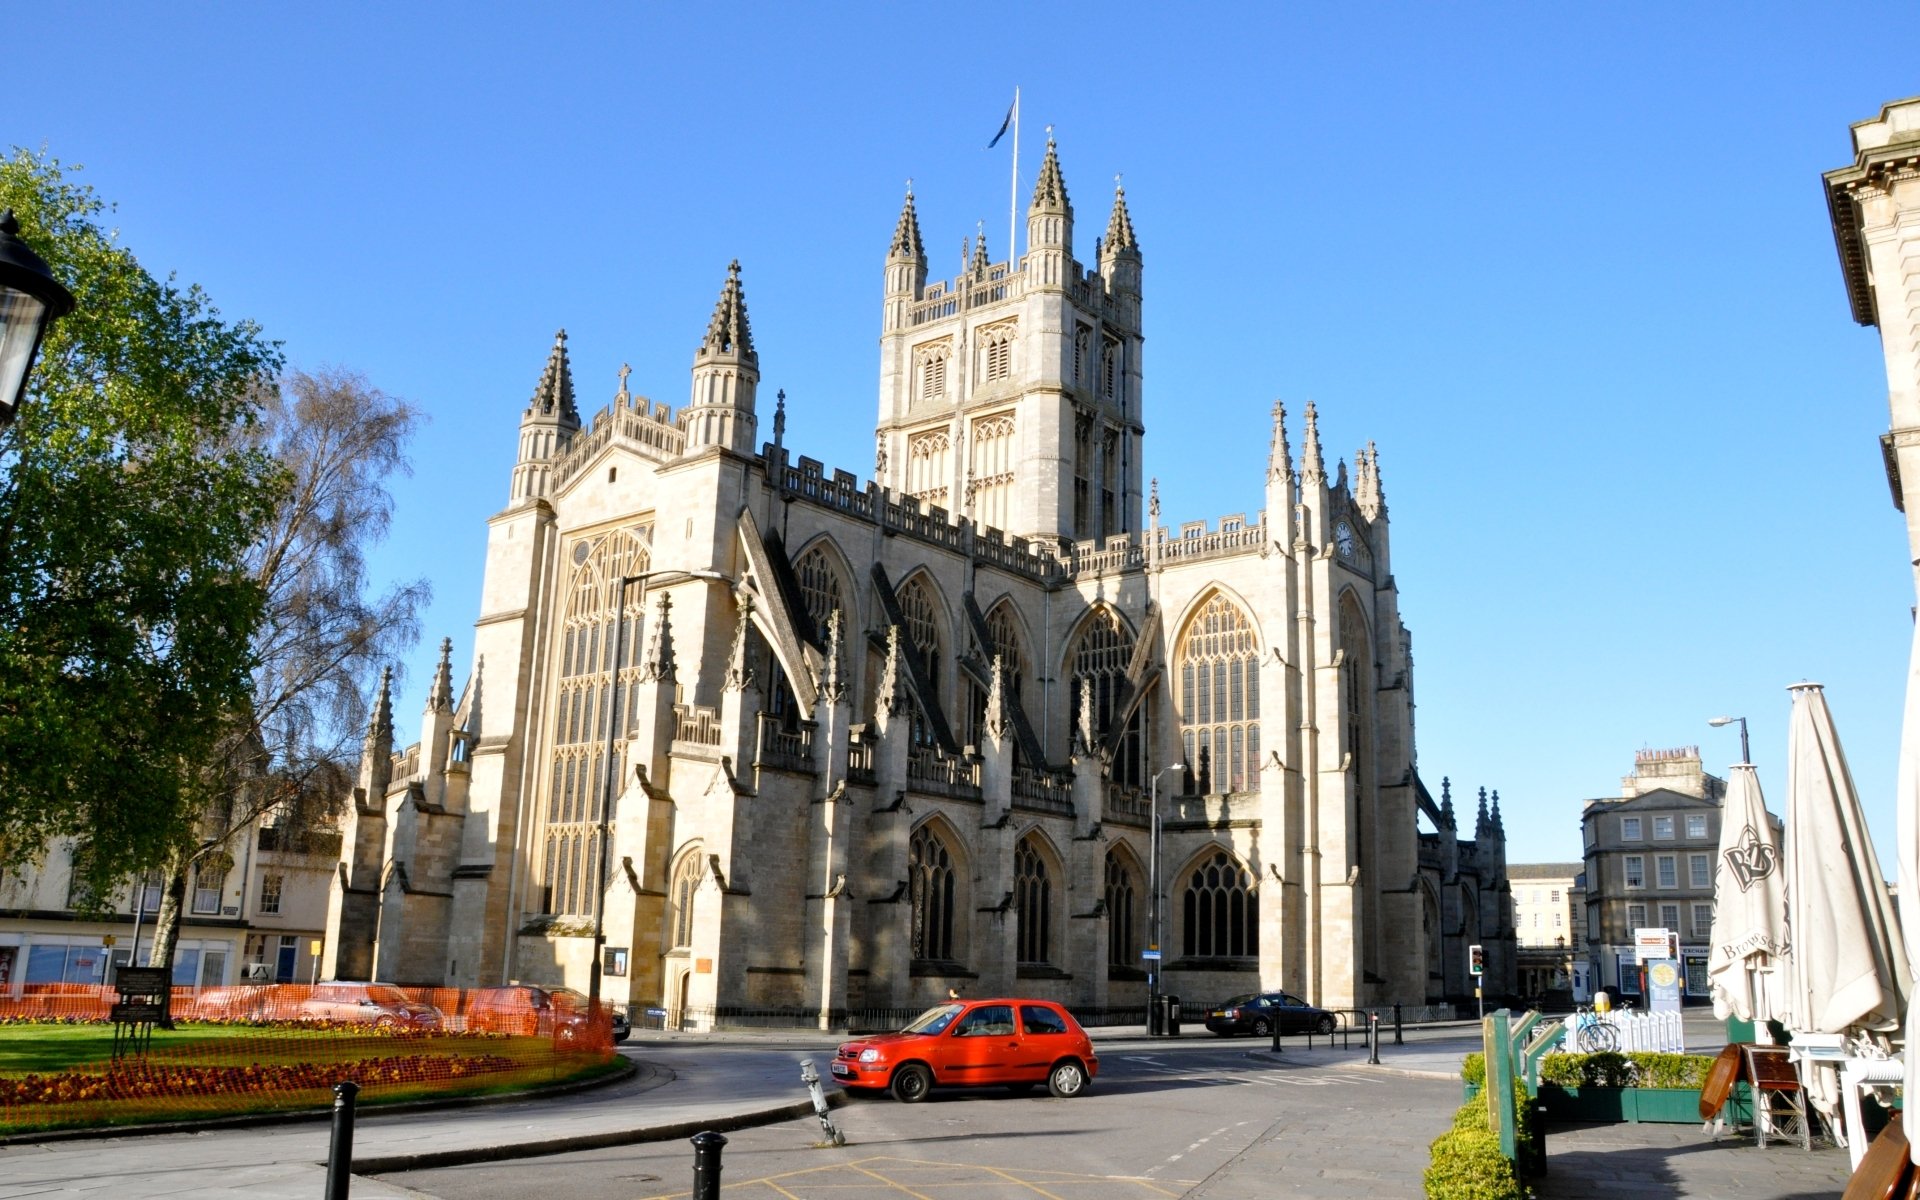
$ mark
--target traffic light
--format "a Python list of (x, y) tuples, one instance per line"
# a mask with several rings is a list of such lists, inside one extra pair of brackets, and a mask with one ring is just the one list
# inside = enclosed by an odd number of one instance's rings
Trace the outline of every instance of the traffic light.
[(1474, 976), (1482, 976), (1484, 972), (1483, 949), (1481, 945), (1475, 944), (1469, 947), (1469, 973)]

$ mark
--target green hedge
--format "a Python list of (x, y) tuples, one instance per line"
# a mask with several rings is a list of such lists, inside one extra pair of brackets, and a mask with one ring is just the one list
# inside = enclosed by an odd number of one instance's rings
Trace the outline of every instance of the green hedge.
[(1698, 1090), (1702, 1086), (1714, 1060), (1713, 1056), (1647, 1052), (1601, 1052), (1589, 1054), (1548, 1054), (1540, 1062), (1540, 1082), (1570, 1089), (1584, 1087), (1637, 1087)]
[[(1429, 1200), (1524, 1200), (1530, 1193), (1520, 1181), (1514, 1163), (1502, 1154), (1498, 1137), (1491, 1129), (1486, 1100), (1477, 1097), (1457, 1109), (1452, 1128), (1430, 1144), (1430, 1165), (1423, 1178), (1424, 1194)], [(1521, 1160), (1533, 1159), (1536, 1133), (1532, 1104), (1521, 1082), (1515, 1081), (1515, 1096), (1517, 1112), (1516, 1142)], [(1477, 1053), (1463, 1067), (1463, 1077), (1473, 1068)], [(1484, 1062), (1479, 1064), (1484, 1077)]]
[(1464, 1057), (1461, 1072), (1463, 1080), (1467, 1083), (1484, 1087), (1486, 1068), (1484, 1052), (1471, 1052)]

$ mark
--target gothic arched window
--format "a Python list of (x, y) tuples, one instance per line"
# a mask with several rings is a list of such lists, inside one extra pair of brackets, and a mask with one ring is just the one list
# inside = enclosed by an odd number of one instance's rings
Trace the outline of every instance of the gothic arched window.
[(1251, 872), (1222, 850), (1215, 850), (1192, 869), (1181, 892), (1182, 910), (1183, 955), (1201, 957), (1252, 957), (1258, 954), (1258, 925), (1257, 882)]
[[(1017, 621), (1010, 602), (1003, 599), (987, 614), (986, 623), (990, 644), (982, 648), (989, 665), (995, 657), (999, 658), (1003, 674), (1003, 700), (1008, 706), (1021, 705), (1025, 681), (1029, 668)], [(967, 727), (963, 741), (980, 746), (984, 738), (984, 720), (988, 691), (968, 680)]]
[(1019, 912), (1016, 962), (1026, 964), (1042, 964), (1052, 961), (1052, 913), (1053, 883), (1047, 861), (1032, 836), (1020, 842), (1015, 851), (1015, 906)]
[(1136, 910), (1140, 893), (1136, 874), (1122, 857), (1113, 850), (1108, 850), (1105, 862), (1105, 900), (1108, 923), (1108, 964), (1114, 967), (1138, 968), (1141, 949), (1136, 922)]
[(909, 873), (912, 933), (912, 959), (951, 961), (956, 959), (955, 925), (958, 900), (958, 885), (953, 857), (945, 841), (929, 826), (923, 825), (912, 834), (909, 845)]
[(833, 555), (823, 543), (806, 551), (795, 565), (795, 571), (804, 605), (820, 636), (824, 640), (832, 611), (841, 610), (843, 623), (849, 616), (842, 594), (840, 575), (833, 561)]
[(1190, 623), (1177, 655), (1180, 715), (1186, 761), (1198, 780), (1204, 779), (1203, 793), (1258, 791), (1260, 758), (1258, 642), (1251, 624), (1237, 605), (1216, 593)]
[[(1121, 708), (1129, 703), (1132, 691), (1125, 675), (1135, 649), (1135, 636), (1111, 609), (1101, 608), (1089, 619), (1070, 659), (1072, 676), (1071, 709), (1075, 729), (1080, 725), (1080, 708), (1087, 689), (1082, 682), (1091, 683), (1093, 704), (1092, 723), (1096, 738), (1106, 736)], [(1142, 787), (1149, 774), (1146, 763), (1151, 697), (1133, 705), (1111, 767), (1113, 782), (1132, 787)]]
[[(905, 631), (917, 651), (930, 692), (928, 702), (937, 704), (941, 691), (944, 636), (944, 623), (936, 600), (924, 576), (917, 575), (900, 588), (897, 596), (905, 621)], [(913, 724), (915, 741), (921, 745), (931, 744), (934, 735), (916, 705)]]
[(692, 944), (695, 897), (706, 872), (706, 863), (698, 844), (683, 853), (672, 875), (667, 926), (670, 938), (669, 949), (685, 948)]

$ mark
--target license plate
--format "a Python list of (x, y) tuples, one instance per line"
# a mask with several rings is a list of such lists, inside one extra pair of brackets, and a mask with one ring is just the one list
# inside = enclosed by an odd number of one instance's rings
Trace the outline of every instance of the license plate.
[(831, 1064), (831, 1073), (838, 1076), (850, 1076), (853, 1071), (847, 1066), (837, 1061)]

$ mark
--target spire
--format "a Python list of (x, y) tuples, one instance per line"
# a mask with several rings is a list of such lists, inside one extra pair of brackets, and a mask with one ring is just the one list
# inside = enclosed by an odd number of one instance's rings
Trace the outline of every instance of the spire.
[(1495, 835), (1504, 838), (1504, 826), (1500, 807), (1499, 794), (1496, 789), (1492, 794), (1492, 800), (1490, 820), (1491, 828)]
[(1049, 131), (1048, 143), (1037, 178), (1029, 212), (1051, 212), (1071, 215), (1071, 205), (1061, 172), (1054, 140)]
[(1478, 794), (1478, 808), (1476, 820), (1475, 833), (1476, 840), (1485, 836), (1488, 831), (1489, 820), (1487, 788), (1481, 787)]
[(428, 698), (427, 711), (452, 713), (453, 699), (451, 680), (451, 638), (443, 638), (435, 674)]
[(970, 267), (971, 273), (978, 277), (984, 277), (990, 264), (984, 232), (984, 226), (982, 221), (975, 241)]
[(1310, 400), (1305, 407), (1305, 440), (1303, 452), (1302, 473), (1303, 482), (1317, 485), (1325, 480), (1325, 472), (1317, 426), (1317, 412), (1314, 404)]
[(1158, 490), (1157, 476), (1150, 479), (1149, 518), (1150, 524), (1157, 525), (1161, 514), (1161, 508)]
[(729, 657), (729, 667), (725, 678), (724, 691), (744, 691), (755, 687), (757, 682), (751, 655), (749, 651), (749, 634), (753, 609), (752, 594), (742, 594), (740, 598), (739, 616)]
[(1006, 704), (1004, 678), (1005, 666), (1002, 655), (995, 653), (992, 664), (989, 692), (985, 704), (983, 723), (986, 734), (997, 742), (1004, 738), (1009, 724)]
[(1450, 790), (1450, 778), (1443, 777), (1441, 811), (1444, 822), (1446, 828), (1452, 830), (1457, 829), (1457, 821)]
[(1273, 427), (1268, 476), (1269, 482), (1291, 481), (1293, 474), (1289, 445), (1285, 425), (1285, 408), (1282, 402), (1276, 401), (1272, 408)]
[(615, 398), (615, 408), (625, 408), (629, 406), (631, 398), (628, 386), (628, 379), (631, 373), (630, 364), (624, 363), (617, 374), (620, 382)]
[(903, 626), (890, 624), (887, 635), (887, 648), (876, 693), (876, 704), (890, 713), (902, 713), (907, 711), (908, 704), (905, 692), (904, 668), (902, 658)]
[(383, 754), (390, 751), (393, 735), (391, 699), (391, 667), (383, 667), (376, 697), (369, 719), (365, 741), (369, 751), (379, 748), (379, 752)]
[(725, 354), (734, 355), (757, 365), (757, 356), (753, 347), (746, 306), (740, 282), (740, 265), (736, 259), (729, 263), (728, 275), (697, 357)]
[(1372, 449), (1373, 443), (1369, 442), (1367, 446), (1357, 451), (1355, 461), (1356, 465), (1354, 497), (1355, 507), (1370, 520), (1377, 516), (1380, 508), (1378, 483), (1375, 458)]
[(904, 202), (889, 249), (889, 256), (919, 260), (924, 258), (924, 249), (914, 203), (914, 195), (909, 181)]
[(775, 447), (782, 447), (786, 421), (784, 389), (779, 389), (776, 395), (776, 408), (773, 425), (774, 443)]
[(1108, 257), (1127, 253), (1138, 257), (1139, 249), (1126, 203), (1124, 189), (1116, 180), (1115, 198), (1103, 243), (1104, 253)]
[(670, 613), (672, 601), (670, 595), (663, 590), (659, 596), (658, 610), (639, 675), (642, 680), (672, 683), (677, 681), (676, 662), (672, 638)]
[(552, 417), (578, 425), (579, 417), (575, 402), (574, 386), (566, 346), (567, 334), (563, 329), (556, 332), (553, 348), (529, 406), (526, 415)]
[(820, 691), (830, 704), (840, 703), (847, 695), (848, 691), (843, 647), (842, 612), (837, 605), (831, 610), (827, 624), (827, 643)]

